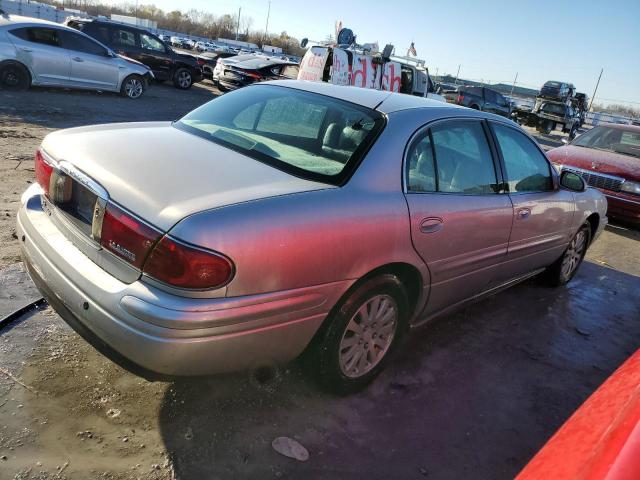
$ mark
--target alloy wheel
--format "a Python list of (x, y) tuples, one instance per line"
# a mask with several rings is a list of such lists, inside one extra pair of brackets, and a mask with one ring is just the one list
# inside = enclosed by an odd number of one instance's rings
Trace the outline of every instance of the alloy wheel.
[(186, 71), (183, 71), (179, 73), (178, 78), (178, 82), (181, 88), (188, 88), (191, 84), (191, 77), (190, 73)]
[(356, 312), (349, 321), (341, 340), (338, 353), (340, 369), (345, 376), (351, 378), (361, 377), (373, 369), (383, 358), (391, 345), (398, 326), (398, 307), (394, 299), (390, 295), (380, 294), (368, 299)]
[(566, 252), (562, 262), (561, 269), (563, 275), (568, 278), (575, 272), (581, 261), (586, 245), (587, 236), (585, 231), (581, 230), (576, 235), (571, 242)]
[(125, 90), (127, 97), (134, 99), (140, 97), (143, 92), (143, 85), (140, 80), (136, 78), (132, 78), (127, 81), (125, 85)]
[(4, 84), (9, 87), (14, 87), (18, 85), (19, 81), (19, 77), (17, 73), (13, 70), (9, 69), (4, 75), (2, 79)]

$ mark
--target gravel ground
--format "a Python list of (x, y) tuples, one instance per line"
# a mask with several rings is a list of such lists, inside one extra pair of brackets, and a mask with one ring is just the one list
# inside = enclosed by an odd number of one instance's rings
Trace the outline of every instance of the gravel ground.
[[(375, 478), (493, 479), (512, 478), (577, 407), (640, 345), (640, 266), (639, 231), (612, 224), (590, 250), (586, 262), (568, 288), (550, 289), (532, 280), (428, 325), (409, 338), (393, 363), (367, 391), (348, 397), (335, 397), (320, 392), (299, 360), (273, 372), (271, 376), (258, 376), (250, 372), (189, 381), (149, 383), (122, 370), (84, 343), (50, 308), (34, 311), (0, 331), (0, 479), (58, 479)], [(199, 84), (188, 92), (179, 92), (168, 86), (155, 86), (137, 102), (106, 94), (35, 89), (25, 93), (0, 93), (0, 270), (0, 292), (0, 318), (38, 296), (18, 261), (17, 241), (12, 237), (19, 195), (33, 178), (32, 154), (44, 135), (53, 129), (101, 122), (175, 119), (218, 93)], [(280, 436), (294, 437), (310, 451), (309, 461), (300, 462), (277, 455), (270, 446), (273, 439)], [(539, 140), (546, 147), (559, 144), (559, 137), (547, 136)]]

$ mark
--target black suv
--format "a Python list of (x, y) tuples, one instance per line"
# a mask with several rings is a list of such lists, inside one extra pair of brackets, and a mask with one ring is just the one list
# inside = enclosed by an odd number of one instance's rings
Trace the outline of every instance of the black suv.
[(574, 96), (575, 92), (575, 87), (571, 83), (556, 81), (547, 81), (541, 88), (538, 96), (544, 98), (554, 100), (560, 100), (564, 101)]
[(176, 88), (187, 89), (191, 87), (193, 83), (202, 80), (202, 70), (195, 57), (189, 55), (179, 54), (174, 51), (155, 35), (144, 29), (109, 21), (72, 18), (65, 23), (70, 27), (77, 29), (101, 42), (120, 54), (139, 61), (149, 67), (158, 81), (166, 81), (171, 80)]

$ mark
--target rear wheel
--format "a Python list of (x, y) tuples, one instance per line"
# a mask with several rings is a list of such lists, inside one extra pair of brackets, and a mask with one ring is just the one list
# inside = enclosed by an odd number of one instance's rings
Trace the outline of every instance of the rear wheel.
[(185, 68), (180, 68), (174, 73), (173, 82), (175, 87), (184, 90), (189, 89), (192, 85), (193, 81), (192, 76), (189, 70)]
[(14, 90), (25, 90), (30, 87), (31, 79), (28, 70), (21, 64), (15, 62), (11, 62), (0, 66), (0, 88)]
[(141, 76), (135, 75), (131, 75), (123, 81), (121, 88), (121, 95), (131, 99), (136, 99), (143, 95), (145, 89), (145, 85), (144, 81)]
[(315, 364), (321, 384), (327, 389), (340, 393), (346, 393), (356, 391), (364, 387), (374, 379), (384, 367), (406, 329), (408, 310), (407, 294), (401, 282), (395, 275), (385, 274), (369, 280), (358, 287), (336, 308), (328, 320), (328, 324), (321, 333), (315, 351)]
[(566, 284), (573, 278), (582, 262), (585, 255), (591, 239), (591, 228), (588, 222), (582, 225), (571, 241), (569, 245), (561, 257), (548, 268), (545, 275), (549, 283), (553, 286), (561, 286)]

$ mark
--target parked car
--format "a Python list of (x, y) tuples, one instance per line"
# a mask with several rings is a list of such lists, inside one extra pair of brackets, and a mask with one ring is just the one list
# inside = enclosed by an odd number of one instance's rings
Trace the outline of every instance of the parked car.
[(607, 124), (594, 127), (565, 146), (551, 150), (546, 155), (561, 169), (568, 169), (579, 172), (588, 184), (604, 193), (608, 201), (608, 216), (640, 225), (640, 126)]
[(221, 51), (206, 51), (201, 53), (196, 57), (198, 62), (201, 66), (203, 73), (203, 77), (213, 81), (213, 72), (217, 64), (217, 60), (232, 57), (235, 55), (229, 52)]
[(640, 350), (638, 350), (604, 382), (553, 436), (518, 475), (515, 480), (530, 480), (549, 479), (564, 480), (587, 479), (631, 480), (640, 478), (640, 379)]
[(298, 77), (299, 67), (297, 64), (277, 58), (268, 57), (252, 54), (246, 54), (225, 58), (220, 57), (217, 61), (212, 74), (212, 80), (220, 87), (226, 90), (233, 90), (257, 82), (280, 79), (294, 79)]
[(176, 53), (155, 35), (143, 29), (110, 21), (81, 18), (72, 18), (67, 21), (67, 25), (86, 34), (103, 43), (121, 54), (134, 59), (148, 66), (153, 72), (156, 79), (161, 82), (172, 81), (175, 87), (181, 89), (189, 89), (194, 83), (202, 80), (202, 71), (194, 56)]
[(218, 97), (176, 121), (91, 126), (49, 133), (35, 155), (36, 182), (24, 193), (16, 224), (25, 264), (45, 298), (72, 327), (117, 361), (143, 375), (196, 375), (263, 366), (290, 360), (307, 349), (323, 384), (344, 392), (363, 387), (377, 375), (408, 330), (468, 302), (544, 271), (552, 285), (564, 285), (574, 276), (588, 248), (606, 224), (606, 198), (570, 170), (558, 175), (536, 142), (512, 122), (501, 117), (402, 94), (314, 82), (282, 81), (256, 84)]
[(106, 46), (80, 32), (52, 22), (11, 15), (2, 15), (0, 19), (0, 88), (25, 89), (33, 86), (44, 86), (67, 87), (116, 92), (133, 99), (139, 98), (144, 92), (153, 75), (150, 69), (135, 60), (118, 55)]
[(566, 82), (552, 81), (547, 81), (541, 88), (538, 96), (546, 99), (555, 100), (566, 101), (575, 95), (575, 87), (571, 84)]
[(482, 111), (493, 113), (505, 117), (509, 118), (511, 113), (511, 105), (503, 95), (496, 91), (486, 87), (464, 86), (459, 88), (455, 103), (459, 105)]

